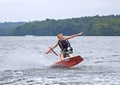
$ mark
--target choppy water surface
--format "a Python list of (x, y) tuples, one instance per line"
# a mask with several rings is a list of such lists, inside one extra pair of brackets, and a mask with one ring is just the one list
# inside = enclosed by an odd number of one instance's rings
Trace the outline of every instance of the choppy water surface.
[[(25, 37), (0, 37), (0, 85), (120, 85), (120, 37), (116, 36), (117, 37), (100, 37), (90, 36), (92, 37), (86, 36), (81, 36), (70, 40), (71, 44), (74, 49), (74, 55), (81, 55), (84, 59), (85, 60), (78, 65), (74, 67), (69, 69), (65, 68), (51, 68), (51, 65), (55, 62), (59, 60), (60, 58), (51, 53), (47, 55), (44, 54), (48, 49), (49, 46), (51, 46), (57, 42), (57, 38), (55, 37), (43, 37), (27, 36)], [(54, 50), (58, 53), (59, 53), (59, 47)]]

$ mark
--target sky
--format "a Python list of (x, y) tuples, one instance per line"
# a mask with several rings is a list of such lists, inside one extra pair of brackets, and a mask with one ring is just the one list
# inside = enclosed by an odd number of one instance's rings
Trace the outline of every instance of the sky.
[(0, 22), (12, 22), (27, 21), (25, 22), (32, 21), (40, 21), (48, 19), (60, 19), (75, 18), (87, 16), (93, 16), (97, 15), (104, 16), (115, 14), (113, 15), (120, 15), (120, 0), (0, 0)]

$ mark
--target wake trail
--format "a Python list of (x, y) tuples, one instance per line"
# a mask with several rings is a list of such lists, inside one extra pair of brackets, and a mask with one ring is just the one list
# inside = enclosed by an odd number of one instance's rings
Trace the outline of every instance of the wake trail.
[(7, 53), (1, 61), (0, 66), (0, 70), (16, 70), (20, 69), (18, 70), (25, 69), (34, 68), (43, 69), (47, 67), (49, 67), (53, 64), (54, 60), (50, 60), (53, 58), (50, 59), (50, 56), (48, 59), (48, 56), (41, 52), (37, 51), (39, 49), (36, 49), (36, 50), (32, 48), (32, 49), (21, 48), (17, 48), (17, 49), (12, 50), (8, 52)]

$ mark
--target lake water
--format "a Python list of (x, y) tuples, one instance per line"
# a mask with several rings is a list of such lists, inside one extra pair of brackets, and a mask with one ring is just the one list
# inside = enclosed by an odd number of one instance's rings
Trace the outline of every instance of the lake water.
[[(71, 69), (63, 68), (51, 68), (51, 65), (56, 62), (60, 60), (60, 58), (56, 56), (52, 53), (50, 53), (47, 55), (43, 54), (49, 49), (47, 48), (53, 45), (57, 42), (57, 38), (55, 37), (42, 37), (31, 36), (19, 37), (15, 37), (9, 36), (11, 37), (6, 37), (2, 36), (4, 37), (0, 37), (0, 85), (120, 85), (120, 38), (119, 36), (115, 36), (111, 37), (111, 36), (107, 37), (103, 36), (80, 36), (70, 40), (71, 44), (74, 49), (74, 51), (73, 55), (81, 55), (84, 59), (84, 61), (74, 67), (70, 68)], [(58, 46), (55, 50), (58, 54), (60, 50)]]

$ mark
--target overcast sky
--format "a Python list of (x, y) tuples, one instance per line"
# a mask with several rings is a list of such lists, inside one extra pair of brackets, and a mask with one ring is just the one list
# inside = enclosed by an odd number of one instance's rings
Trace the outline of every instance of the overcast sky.
[(106, 15), (112, 15), (112, 14), (116, 15), (120, 15), (120, 0), (0, 0), (0, 22), (11, 21), (11, 22), (22, 21), (32, 21), (39, 20), (39, 21), (47, 19), (45, 18), (54, 19), (59, 19), (74, 18), (79, 17), (90, 16), (101, 15), (99, 16)]

